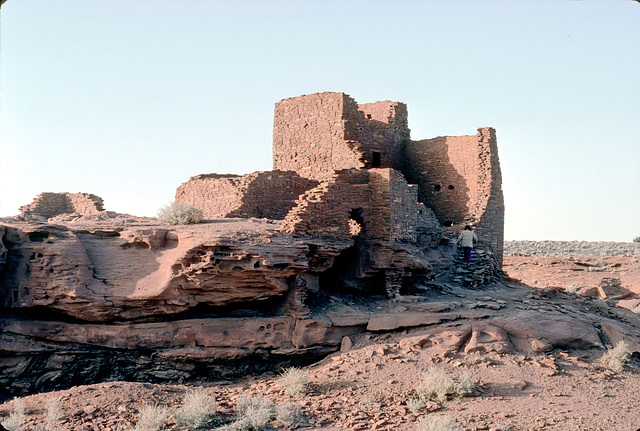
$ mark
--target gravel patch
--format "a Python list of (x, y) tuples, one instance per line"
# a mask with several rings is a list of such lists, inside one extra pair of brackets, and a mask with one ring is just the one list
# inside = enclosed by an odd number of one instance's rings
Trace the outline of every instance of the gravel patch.
[(585, 241), (504, 241), (504, 251), (505, 255), (515, 253), (525, 255), (542, 257), (553, 256), (574, 256), (578, 255), (587, 256), (629, 256), (640, 255), (640, 243), (630, 242), (615, 242), (599, 241), (595, 242)]

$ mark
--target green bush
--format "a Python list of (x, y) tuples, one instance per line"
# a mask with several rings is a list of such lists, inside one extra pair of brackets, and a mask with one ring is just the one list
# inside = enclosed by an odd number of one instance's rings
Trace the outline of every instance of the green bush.
[(640, 243), (640, 236), (636, 236), (638, 237), (633, 238), (633, 242)]
[(158, 218), (161, 222), (172, 225), (176, 225), (195, 224), (200, 223), (203, 219), (202, 211), (192, 206), (176, 202), (171, 202), (170, 204), (162, 208), (158, 212)]

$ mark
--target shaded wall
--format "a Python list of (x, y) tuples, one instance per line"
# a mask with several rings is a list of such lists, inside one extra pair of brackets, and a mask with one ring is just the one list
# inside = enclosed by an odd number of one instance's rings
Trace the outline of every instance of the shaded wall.
[[(364, 167), (364, 156), (356, 144), (347, 142), (349, 140), (367, 139), (371, 132), (360, 126), (357, 117), (347, 118), (346, 112), (354, 112), (347, 107), (356, 103), (345, 93), (319, 93), (281, 100), (275, 106), (273, 141), (273, 169), (292, 170), (304, 177), (315, 179), (327, 179), (336, 170)], [(351, 124), (347, 128), (347, 119)]]
[(504, 218), (504, 204), (501, 184), (502, 180), (497, 149), (495, 130), (491, 128), (479, 128), (477, 134), (472, 136), (442, 137), (419, 141), (408, 141), (406, 148), (407, 162), (404, 172), (409, 181), (419, 185), (418, 199), (431, 208), (444, 226), (461, 227), (465, 224), (474, 224), (480, 240), (490, 243), (499, 260), (502, 261)]
[(297, 204), (286, 217), (281, 230), (290, 234), (316, 236), (331, 236), (345, 239), (358, 236), (363, 238), (396, 241), (415, 241), (418, 218), (417, 187), (407, 184), (400, 172), (389, 168), (376, 168), (368, 170), (344, 170), (336, 172), (330, 180), (321, 182), (318, 186), (308, 191), (297, 200)]
[(292, 171), (263, 171), (242, 176), (236, 175), (227, 175), (207, 174), (195, 176), (178, 188), (176, 192), (175, 201), (193, 206), (201, 210), (205, 218), (222, 218), (226, 217), (283, 219), (294, 204), (298, 196), (319, 183), (316, 181), (301, 177)]
[(321, 180), (330, 178), (333, 171), (356, 168), (387, 167), (400, 168), (404, 154), (404, 145), (409, 135), (407, 124), (407, 108), (403, 103), (386, 101), (358, 105), (351, 97), (343, 93), (326, 92), (285, 99), (275, 104), (273, 144), (273, 169), (292, 170), (305, 177)]
[(379, 151), (381, 154), (381, 162), (379, 167), (391, 167), (395, 169), (401, 169), (405, 158), (404, 149), (406, 143), (409, 138), (408, 117), (407, 107), (404, 103), (388, 101), (381, 101), (373, 103), (359, 104), (358, 109), (362, 112), (372, 131), (372, 141), (365, 148), (367, 150), (367, 163), (366, 167), (372, 167), (372, 151)]
[(104, 211), (103, 204), (103, 199), (95, 195), (87, 193), (52, 193), (46, 192), (38, 195), (31, 204), (20, 207), (20, 212), (25, 215), (33, 214), (49, 218), (62, 214), (70, 214), (87, 215), (96, 214)]

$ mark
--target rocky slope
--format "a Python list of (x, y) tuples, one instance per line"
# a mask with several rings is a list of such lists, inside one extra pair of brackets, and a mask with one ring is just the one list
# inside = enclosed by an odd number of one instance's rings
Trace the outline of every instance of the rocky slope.
[[(310, 378), (310, 391), (304, 398), (290, 400), (274, 374), (228, 381), (215, 381), (203, 371), (200, 383), (218, 403), (218, 424), (233, 420), (239, 395), (263, 396), (275, 402), (294, 401), (301, 406), (307, 419), (297, 424), (298, 429), (414, 429), (418, 420), (450, 415), (464, 430), (532, 429), (625, 430), (638, 428), (640, 332), (640, 314), (616, 305), (614, 300), (602, 301), (599, 293), (573, 291), (573, 285), (602, 287), (602, 279), (619, 278), (629, 300), (637, 296), (627, 281), (637, 280), (640, 268), (637, 256), (568, 256), (562, 265), (557, 257), (539, 259), (525, 250), (504, 258), (509, 281), (484, 286), (481, 291), (434, 279), (430, 288), (398, 296), (391, 301), (382, 297), (364, 299), (360, 294), (334, 295), (313, 309), (309, 321), (324, 322), (334, 328), (358, 328), (334, 336), (342, 351), (304, 369)], [(44, 420), (43, 401), (58, 395), (66, 412), (56, 426), (72, 430), (130, 429), (136, 421), (136, 413), (147, 401), (177, 406), (188, 385), (112, 382), (88, 386), (80, 386), (54, 394), (42, 394), (24, 398), (30, 413), (26, 429), (33, 429)], [(414, 412), (411, 400), (421, 374), (432, 366), (440, 367), (455, 375), (468, 371), (477, 386), (471, 397), (440, 403), (432, 401)], [(605, 350), (625, 340), (634, 355), (621, 373), (608, 370), (599, 359)], [(15, 403), (7, 402), (0, 407), (0, 413), (8, 414)], [(317, 325), (302, 333), (323, 333), (322, 325)], [(279, 430), (286, 427), (276, 421), (269, 425)], [(164, 371), (181, 371), (174, 363)], [(566, 265), (585, 269), (567, 271)]]
[[(302, 397), (289, 397), (278, 376), (272, 373), (229, 381), (203, 381), (196, 385), (109, 382), (23, 398), (28, 412), (25, 428), (30, 430), (45, 422), (47, 400), (59, 398), (64, 412), (55, 425), (62, 430), (104, 430), (131, 429), (138, 420), (138, 413), (145, 404), (155, 403), (172, 407), (174, 414), (187, 390), (200, 386), (218, 404), (216, 421), (206, 429), (212, 429), (234, 420), (240, 396), (260, 397), (277, 404), (292, 402), (301, 407), (304, 417), (291, 428), (274, 420), (264, 429), (389, 430), (414, 430), (419, 421), (447, 415), (463, 430), (628, 430), (637, 427), (637, 404), (640, 399), (640, 363), (633, 357), (621, 372), (612, 372), (601, 361), (604, 345), (611, 346), (604, 329), (608, 324), (618, 328), (640, 325), (637, 315), (613, 307), (604, 312), (592, 311), (573, 294), (530, 289), (519, 284), (480, 291), (453, 289), (431, 297), (429, 301), (398, 301), (390, 312), (411, 313), (419, 309), (431, 316), (447, 316), (451, 309), (478, 311), (474, 318), (455, 322), (442, 320), (440, 324), (392, 331), (371, 331), (346, 338), (341, 351), (303, 369), (309, 377), (309, 391)], [(476, 387), (471, 396), (442, 402), (430, 401), (417, 409), (413, 402), (422, 375), (434, 366), (455, 376), (468, 372)], [(517, 352), (513, 343), (523, 341), (526, 348), (537, 345), (541, 351)], [(9, 415), (16, 402), (10, 401), (0, 406), (0, 414)], [(168, 428), (176, 429), (174, 416), (169, 416)], [(340, 303), (338, 308), (343, 312), (355, 306)]]
[[(449, 268), (453, 262), (453, 247), (420, 249), (416, 244), (368, 241), (355, 237), (346, 241), (333, 238), (294, 237), (278, 232), (278, 223), (264, 219), (220, 219), (197, 225), (169, 227), (154, 220), (100, 214), (69, 219), (62, 215), (47, 222), (6, 221), (0, 225), (0, 330), (0, 398), (108, 380), (169, 381), (232, 377), (275, 368), (284, 364), (309, 362), (338, 349), (343, 336), (364, 332), (368, 325), (377, 325), (370, 308), (377, 297), (384, 304), (389, 298), (426, 288), (425, 283), (433, 278), (432, 268)], [(499, 272), (488, 254), (479, 255), (474, 268), (462, 268), (453, 276), (463, 284), (475, 285), (499, 278)], [(362, 307), (341, 314), (322, 311), (345, 294), (354, 296)]]

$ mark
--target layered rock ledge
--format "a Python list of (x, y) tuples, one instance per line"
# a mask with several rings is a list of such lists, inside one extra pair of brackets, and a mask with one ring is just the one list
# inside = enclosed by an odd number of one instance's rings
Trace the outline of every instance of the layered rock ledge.
[(640, 318), (631, 311), (613, 307), (595, 313), (589, 306), (592, 298), (571, 294), (562, 289), (533, 289), (520, 283), (506, 282), (489, 256), (479, 251), (470, 267), (461, 262), (446, 237), (435, 246), (312, 237), (292, 237), (278, 231), (279, 223), (264, 219), (220, 219), (199, 225), (172, 227), (143, 219), (119, 220), (97, 217), (45, 223), (7, 222), (0, 224), (1, 331), (0, 340), (0, 398), (110, 380), (195, 382), (228, 378), (314, 361), (349, 344), (349, 337), (366, 332), (409, 331), (403, 343), (410, 349), (433, 347), (462, 352), (542, 352), (558, 348), (600, 349), (624, 340), (632, 351), (640, 352)]

